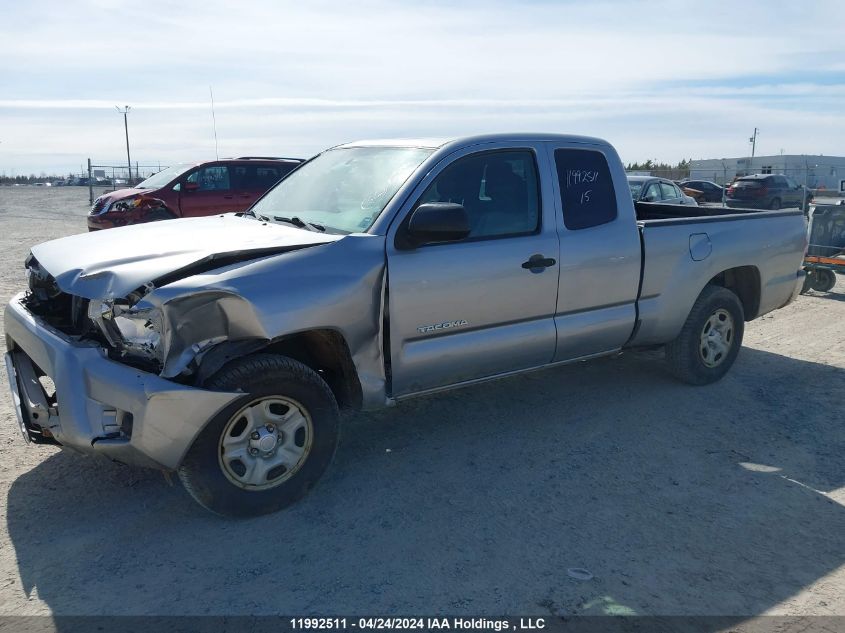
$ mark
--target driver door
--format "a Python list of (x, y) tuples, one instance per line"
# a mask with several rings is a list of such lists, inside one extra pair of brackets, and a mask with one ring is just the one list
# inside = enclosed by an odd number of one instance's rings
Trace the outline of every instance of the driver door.
[[(542, 199), (541, 191), (551, 191), (550, 185), (542, 188), (538, 157), (543, 147), (502, 145), (494, 149), (473, 152), (467, 148), (424, 180), (408, 205), (399, 213), (398, 226), (388, 234), (388, 303), (392, 396), (399, 397), (549, 363), (554, 355), (556, 336), (554, 318), (557, 296), (559, 254), (553, 202)], [(401, 232), (405, 231), (410, 214), (423, 202), (450, 202), (462, 204), (470, 219), (471, 232), (467, 238), (454, 242), (425, 244), (414, 248), (402, 247)], [(543, 266), (532, 268), (525, 264), (533, 257), (543, 260)]]

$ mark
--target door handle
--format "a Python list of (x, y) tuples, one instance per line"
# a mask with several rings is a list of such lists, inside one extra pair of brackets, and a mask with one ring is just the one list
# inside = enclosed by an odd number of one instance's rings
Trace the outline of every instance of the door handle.
[(552, 258), (547, 258), (540, 254), (534, 254), (526, 261), (521, 264), (522, 268), (529, 270), (533, 273), (537, 273), (541, 272), (546, 268), (556, 265), (556, 260)]

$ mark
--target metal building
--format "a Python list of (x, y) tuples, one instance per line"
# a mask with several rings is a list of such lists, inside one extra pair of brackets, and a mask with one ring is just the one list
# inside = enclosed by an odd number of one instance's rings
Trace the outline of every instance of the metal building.
[(692, 160), (690, 166), (690, 179), (711, 180), (719, 184), (732, 181), (734, 177), (762, 173), (784, 174), (814, 190), (845, 193), (845, 157), (817, 155), (777, 155), (734, 158)]

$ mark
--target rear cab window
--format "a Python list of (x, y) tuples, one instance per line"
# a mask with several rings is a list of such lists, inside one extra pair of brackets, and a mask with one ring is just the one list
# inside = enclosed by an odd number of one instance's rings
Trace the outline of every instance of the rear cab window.
[(616, 191), (613, 184), (608, 163), (604, 155), (596, 150), (568, 149), (555, 149), (554, 156), (559, 185), (564, 224), (568, 230), (580, 230), (608, 223), (616, 219), (618, 213), (617, 208)]

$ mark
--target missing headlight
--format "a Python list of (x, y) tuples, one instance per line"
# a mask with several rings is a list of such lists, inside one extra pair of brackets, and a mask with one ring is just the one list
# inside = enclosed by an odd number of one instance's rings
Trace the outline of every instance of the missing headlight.
[(97, 324), (112, 349), (119, 357), (128, 361), (136, 360), (148, 365), (160, 366), (163, 359), (161, 329), (161, 313), (155, 308), (131, 308), (106, 302), (92, 302), (89, 305), (88, 315), (93, 322)]
[(120, 342), (124, 352), (131, 355), (138, 355), (148, 360), (161, 361), (161, 331), (159, 314), (156, 310), (151, 309), (137, 312), (128, 311), (113, 317), (114, 324), (120, 333)]

